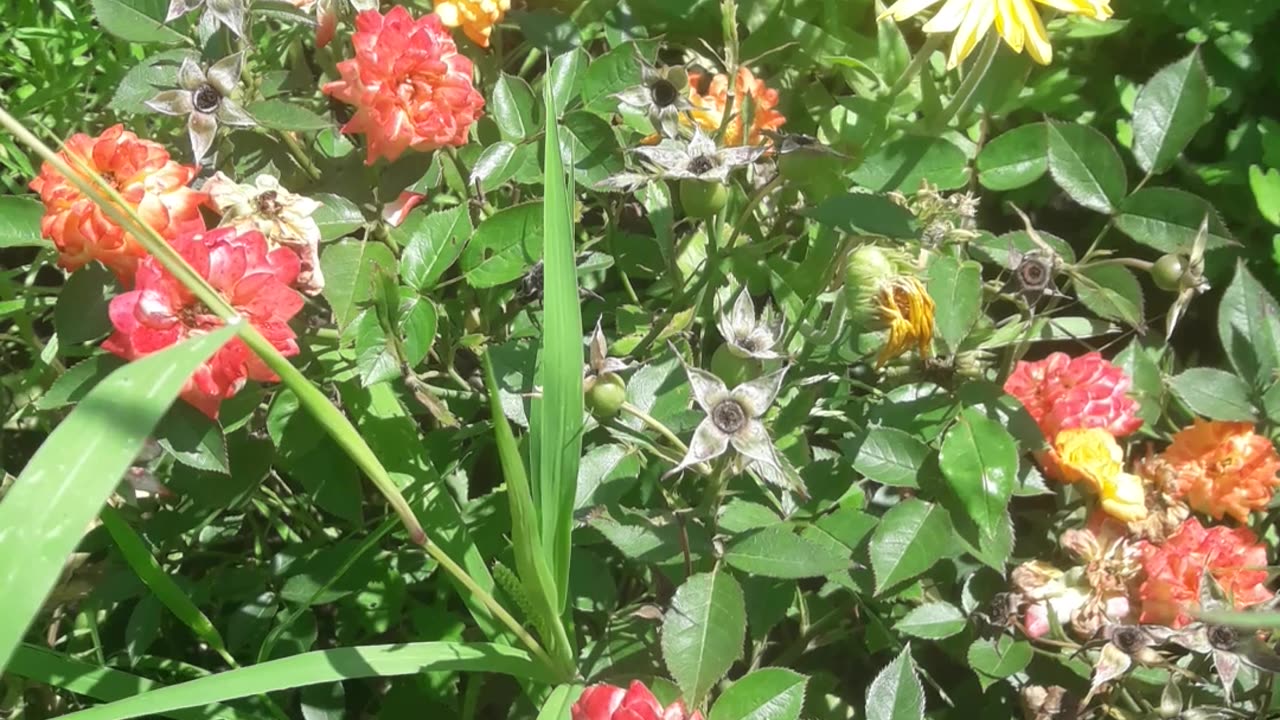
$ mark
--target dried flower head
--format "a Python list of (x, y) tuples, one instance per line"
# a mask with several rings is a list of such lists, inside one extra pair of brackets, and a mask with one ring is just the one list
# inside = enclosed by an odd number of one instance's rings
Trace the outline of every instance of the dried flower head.
[(877, 366), (883, 366), (893, 359), (905, 353), (914, 346), (924, 360), (930, 356), (934, 329), (935, 303), (920, 280), (913, 276), (897, 276), (883, 284), (877, 296), (877, 310), (878, 320), (888, 331), (885, 344), (877, 356)]
[(584, 391), (589, 391), (596, 381), (609, 375), (622, 372), (631, 368), (631, 364), (622, 359), (608, 356), (608, 342), (603, 332), (599, 318), (594, 330), (588, 342), (588, 362), (584, 367)]
[(1269, 504), (1276, 486), (1280, 484), (1280, 458), (1270, 440), (1256, 433), (1251, 423), (1237, 422), (1205, 421), (1197, 419), (1192, 425), (1176, 433), (1171, 444), (1159, 457), (1175, 477), (1178, 496), (1184, 498), (1192, 508), (1218, 519), (1228, 515), (1241, 523), (1247, 523), (1251, 511), (1264, 508)]
[(689, 79), (687, 71), (682, 67), (654, 67), (645, 63), (642, 68), (641, 84), (615, 94), (620, 104), (647, 115), (654, 127), (667, 137), (677, 138), (681, 113), (692, 110), (693, 106), (688, 97)]
[(239, 81), (244, 53), (235, 53), (203, 69), (191, 58), (184, 58), (178, 74), (179, 88), (161, 92), (145, 103), (148, 108), (167, 115), (188, 116), (187, 125), (195, 162), (199, 163), (212, 145), (219, 123), (237, 127), (252, 127), (257, 122), (237, 103), (231, 99)]
[(774, 349), (782, 339), (783, 316), (779, 313), (775, 313), (771, 305), (766, 305), (757, 318), (752, 300), (745, 288), (739, 294), (730, 312), (721, 314), (718, 320), (718, 328), (728, 347), (730, 352), (740, 357), (747, 357), (762, 360), (781, 359), (784, 355)]
[(775, 400), (787, 371), (784, 367), (729, 390), (718, 377), (700, 369), (692, 367), (681, 360), (689, 380), (695, 401), (707, 417), (697, 426), (685, 458), (664, 476), (669, 478), (685, 469), (720, 456), (732, 446), (746, 465), (754, 463), (781, 476), (785, 474), (768, 432), (760, 420)]
[[(168, 240), (182, 233), (202, 231), (205, 226), (199, 207), (205, 196), (187, 186), (199, 169), (174, 162), (163, 145), (140, 138), (117, 124), (96, 137), (78, 133), (68, 139), (59, 156), (79, 171), (80, 163), (87, 170), (98, 175), (119, 193), (126, 205), (137, 213), (145, 224)], [(112, 270), (125, 286), (131, 286), (137, 263), (147, 254), (138, 241), (107, 217), (96, 204), (50, 164), (46, 162), (30, 186), (40, 197), (45, 209), (41, 222), (41, 234), (53, 242), (59, 254), (59, 265), (70, 272), (96, 260)]]
[(655, 167), (657, 176), (665, 178), (702, 180), (724, 183), (732, 170), (750, 165), (765, 151), (762, 147), (717, 147), (714, 141), (699, 129), (695, 129), (693, 136), (686, 142), (674, 139), (665, 139), (656, 146), (636, 148), (634, 152)]
[(1161, 545), (1142, 542), (1143, 562), (1146, 578), (1138, 591), (1143, 603), (1141, 621), (1180, 628), (1191, 622), (1191, 614), (1200, 608), (1203, 579), (1208, 575), (1221, 587), (1236, 608), (1243, 608), (1270, 600), (1274, 595), (1265, 585), (1268, 578), (1266, 546), (1248, 529), (1216, 526), (1205, 529), (1196, 517), (1191, 517)]
[[(779, 101), (777, 91), (768, 88), (763, 80), (757, 79), (747, 67), (740, 67), (735, 80), (733, 92), (734, 99), (733, 114), (726, 127), (723, 139), (724, 146), (761, 145), (764, 130), (778, 130), (787, 119), (775, 109)], [(689, 77), (689, 99), (694, 108), (691, 117), (698, 127), (708, 133), (716, 133), (723, 126), (728, 104), (729, 78), (723, 74), (709, 76), (701, 72), (690, 72)]]
[(472, 83), (472, 62), (460, 52), (436, 13), (415, 20), (403, 6), (395, 6), (385, 15), (373, 10), (360, 13), (355, 20), (356, 30), (352, 39), (356, 57), (337, 63), (341, 79), (324, 84), (321, 91), (356, 108), (353, 118), (341, 128), (345, 134), (365, 134), (368, 144), (367, 165), (382, 157), (393, 161), (409, 149), (421, 152), (466, 144), (470, 126), (479, 118), (485, 101)]
[(213, 205), (222, 215), (219, 227), (233, 227), (242, 232), (255, 229), (265, 237), (270, 248), (286, 247), (298, 256), (301, 265), (295, 287), (309, 295), (316, 295), (324, 288), (324, 280), (320, 266), (318, 248), (321, 238), (319, 228), (311, 215), (322, 206), (319, 202), (290, 192), (282, 187), (276, 177), (264, 174), (257, 177), (252, 185), (236, 183), (220, 171), (207, 181), (202, 189), (207, 192)]
[(166, 24), (203, 6), (206, 8), (203, 23), (212, 25), (214, 23), (221, 24), (237, 36), (243, 37), (246, 8), (246, 0), (170, 0), (165, 20)]

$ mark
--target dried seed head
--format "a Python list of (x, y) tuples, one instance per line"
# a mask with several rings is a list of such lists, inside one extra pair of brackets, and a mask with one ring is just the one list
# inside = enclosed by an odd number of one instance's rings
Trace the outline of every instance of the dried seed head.
[(732, 435), (741, 429), (747, 422), (747, 414), (743, 408), (737, 401), (730, 399), (725, 399), (712, 408), (711, 418), (716, 427), (726, 434)]

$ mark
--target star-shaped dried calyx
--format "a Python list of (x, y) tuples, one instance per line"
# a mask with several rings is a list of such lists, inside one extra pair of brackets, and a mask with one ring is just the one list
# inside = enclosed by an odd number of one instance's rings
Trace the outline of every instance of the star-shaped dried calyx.
[(231, 96), (238, 85), (244, 53), (236, 53), (203, 68), (189, 57), (184, 59), (178, 74), (178, 88), (161, 92), (144, 104), (156, 112), (174, 116), (187, 116), (187, 123), (194, 157), (197, 164), (204, 157), (213, 143), (219, 123), (240, 127), (251, 127), (257, 123)]
[(642, 83), (614, 95), (620, 104), (647, 115), (654, 127), (663, 135), (670, 138), (678, 137), (680, 113), (694, 109), (688, 97), (689, 81), (687, 70), (682, 67), (656, 67), (646, 64), (642, 68)]
[(1010, 247), (1007, 269), (1011, 272), (1011, 277), (1004, 288), (1004, 292), (1015, 294), (1024, 299), (1028, 305), (1033, 306), (1046, 296), (1065, 297), (1056, 286), (1056, 276), (1062, 269), (1064, 264), (1060, 256), (1040, 235), (1033, 226), (1029, 218), (1018, 208), (1014, 205), (1013, 210), (1022, 218), (1028, 236), (1036, 246), (1035, 249), (1025, 252)]
[(762, 469), (766, 477), (787, 477), (766, 428), (760, 420), (778, 396), (787, 368), (783, 367), (759, 378), (738, 385), (731, 390), (716, 376), (687, 364), (681, 359), (682, 364), (687, 374), (695, 401), (707, 415), (696, 428), (688, 450), (681, 462), (663, 477), (670, 477), (688, 468), (721, 456), (732, 446), (744, 465)]
[(596, 186), (602, 190), (631, 191), (649, 182), (660, 179), (695, 180), (715, 184), (724, 184), (733, 170), (752, 164), (766, 151), (765, 147), (740, 146), (721, 148), (698, 127), (689, 141), (667, 138), (654, 146), (634, 148), (632, 152), (639, 157), (644, 165), (643, 172), (627, 171), (613, 175)]
[(766, 305), (757, 317), (752, 299), (744, 288), (739, 294), (731, 310), (720, 315), (717, 326), (731, 353), (740, 357), (767, 360), (781, 359), (786, 356), (775, 349), (781, 341), (784, 320), (781, 314), (774, 311), (771, 305)]
[(597, 323), (588, 343), (588, 362), (584, 367), (584, 389), (588, 390), (600, 379), (608, 375), (623, 372), (632, 368), (633, 364), (619, 358), (609, 357), (608, 352), (608, 341), (602, 330), (601, 322), (598, 318)]
[(171, 0), (166, 14), (165, 23), (168, 23), (201, 7), (205, 7), (205, 17), (201, 20), (207, 24), (214, 23), (221, 24), (237, 36), (243, 37), (246, 11), (246, 0)]
[[(1189, 254), (1185, 258), (1181, 256), (1173, 256), (1182, 261), (1182, 272), (1177, 281), (1178, 296), (1170, 308), (1166, 317), (1166, 339), (1170, 338), (1178, 322), (1191, 302), (1195, 297), (1208, 291), (1211, 288), (1204, 275), (1204, 255), (1207, 244), (1209, 225), (1209, 215), (1206, 214), (1192, 243)], [(1164, 258), (1157, 262), (1165, 262)]]

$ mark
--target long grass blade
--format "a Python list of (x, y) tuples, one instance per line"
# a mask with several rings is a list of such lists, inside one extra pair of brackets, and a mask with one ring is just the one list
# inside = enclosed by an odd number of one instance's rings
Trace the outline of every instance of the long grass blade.
[(229, 326), (184, 342), (116, 370), (94, 388), (42, 444), (0, 504), (0, 594), (0, 669), (3, 669), (59, 577), (65, 561), (141, 449), (145, 441), (195, 370), (234, 335), (235, 328)]
[(571, 186), (561, 159), (559, 121), (552, 110), (555, 105), (550, 82), (544, 85), (544, 107), (548, 108), (546, 125), (544, 181), (544, 243), (543, 330), (541, 354), (543, 393), (533, 425), (537, 433), (531, 438), (537, 447), (534, 496), (540, 513), (542, 542), (556, 586), (555, 610), (562, 613), (567, 602), (574, 500), (581, 452), (584, 411), (582, 374), (584, 361), (583, 330), (576, 271)]
[(426, 642), (405, 644), (352, 647), (310, 652), (157, 689), (104, 705), (65, 715), (66, 720), (119, 720), (159, 714), (304, 686), (357, 678), (409, 675), (435, 671), (499, 673), (541, 682), (552, 682), (547, 669), (523, 651), (505, 646), (483, 643)]

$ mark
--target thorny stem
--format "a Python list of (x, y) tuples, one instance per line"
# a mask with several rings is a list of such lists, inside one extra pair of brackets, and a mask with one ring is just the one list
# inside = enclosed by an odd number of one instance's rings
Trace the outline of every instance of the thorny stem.
[(109, 184), (77, 158), (79, 168), (75, 170), (4, 109), (0, 107), (0, 125), (33, 150), (100, 207), (111, 220), (130, 232), (145, 249), (197, 298), (228, 324), (236, 327), (238, 336), (297, 396), (300, 402), (370, 478), (387, 499), (409, 533), (410, 540), (419, 545), (521, 640), (535, 656), (552, 668), (556, 666), (534, 638), (486, 591), (446, 553), (429, 539), (407, 502), (369, 446), (351, 423), (316, 386), (312, 383), (249, 323), (245, 322), (233, 307), (187, 263), (185, 259), (136, 214)]

